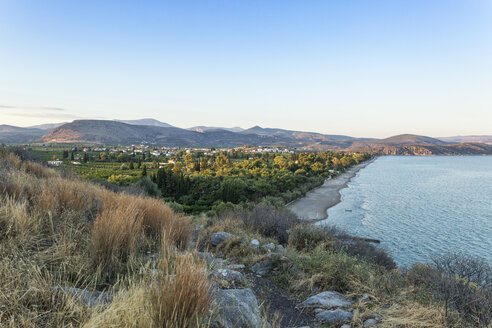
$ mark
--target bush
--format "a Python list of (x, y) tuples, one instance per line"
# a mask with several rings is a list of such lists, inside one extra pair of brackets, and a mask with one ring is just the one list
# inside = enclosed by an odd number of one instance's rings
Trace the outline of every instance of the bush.
[(439, 257), (435, 258), (431, 264), (416, 264), (408, 271), (408, 278), (411, 283), (416, 286), (423, 286), (430, 290), (435, 298), (442, 302), (447, 317), (450, 310), (454, 309), (468, 320), (472, 321), (476, 326), (486, 326), (492, 323), (492, 266), (482, 259), (459, 253), (449, 253)]
[(139, 181), (137, 185), (146, 192), (149, 196), (158, 198), (161, 196), (161, 192), (158, 187), (149, 177), (145, 176), (139, 180)]
[(289, 231), (289, 245), (299, 251), (310, 251), (314, 249), (322, 243), (326, 242), (330, 239), (328, 235), (322, 227), (314, 227), (310, 225), (304, 224), (297, 225)]
[(365, 241), (356, 239), (342, 246), (342, 250), (346, 253), (350, 255), (356, 256), (370, 263), (372, 263), (385, 268), (389, 270), (395, 269), (396, 265), (394, 261), (390, 255), (383, 249), (375, 246)]
[(221, 215), (222, 218), (228, 218), (242, 220), (247, 228), (258, 232), (264, 236), (274, 238), (281, 244), (287, 244), (289, 237), (288, 230), (298, 224), (299, 220), (293, 212), (284, 208), (277, 208), (273, 206), (260, 204), (251, 209), (242, 209), (233, 211), (229, 211)]

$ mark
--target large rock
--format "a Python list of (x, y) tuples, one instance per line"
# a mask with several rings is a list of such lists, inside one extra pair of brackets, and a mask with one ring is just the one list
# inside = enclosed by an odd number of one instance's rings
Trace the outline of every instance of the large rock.
[(251, 270), (256, 274), (262, 276), (266, 274), (273, 269), (274, 262), (272, 259), (268, 259), (261, 262), (259, 262), (255, 264), (251, 267)]
[(353, 313), (339, 309), (335, 309), (337, 310), (325, 310), (321, 311), (316, 314), (316, 319), (325, 324), (340, 324), (349, 321), (353, 318)]
[(211, 237), (211, 245), (213, 246), (217, 246), (228, 239), (234, 237), (234, 235), (230, 233), (224, 232), (215, 232), (217, 233), (213, 233)]
[(78, 288), (70, 287), (64, 287), (56, 286), (51, 288), (53, 292), (63, 294), (67, 294), (78, 300), (86, 306), (90, 307), (94, 307), (108, 304), (112, 302), (113, 298), (112, 293), (108, 292), (103, 292), (97, 291), (93, 292), (84, 290)]
[(244, 287), (246, 284), (246, 280), (242, 273), (234, 270), (226, 269), (220, 269), (216, 271), (210, 273), (210, 277), (214, 280), (219, 283), (220, 287), (226, 288), (237, 287)]
[(253, 239), (252, 241), (251, 239), (250, 245), (252, 248), (257, 249), (260, 247), (260, 243), (257, 239)]
[(212, 327), (217, 328), (263, 328), (263, 323), (258, 302), (252, 290), (248, 288), (249, 289), (229, 289), (219, 290), (216, 295), (216, 299), (217, 309), (214, 311), (215, 315), (212, 321)]
[(274, 243), (270, 243), (262, 246), (261, 247), (264, 251), (271, 252), (275, 250), (275, 245)]
[(346, 307), (351, 306), (352, 302), (340, 293), (333, 291), (326, 291), (310, 297), (296, 307), (301, 308), (320, 308), (327, 309), (341, 307)]

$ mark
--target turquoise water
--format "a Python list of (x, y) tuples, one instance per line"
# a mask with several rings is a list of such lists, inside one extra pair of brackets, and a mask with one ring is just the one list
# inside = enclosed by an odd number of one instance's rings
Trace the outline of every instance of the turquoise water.
[(328, 210), (328, 218), (318, 224), (334, 225), (354, 235), (382, 240), (381, 246), (390, 252), (399, 266), (408, 266), (415, 262), (429, 261), (431, 257), (445, 252), (458, 250), (484, 258), (492, 263), (492, 156), (444, 156), (432, 157), (402, 156), (386, 156), (380, 158), (360, 171), (342, 191), (342, 201)]

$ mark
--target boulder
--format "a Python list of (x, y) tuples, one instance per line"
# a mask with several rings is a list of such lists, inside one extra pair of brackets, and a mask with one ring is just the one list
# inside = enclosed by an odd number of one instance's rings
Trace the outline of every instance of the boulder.
[(339, 324), (344, 322), (349, 321), (353, 318), (353, 313), (339, 309), (335, 309), (337, 310), (324, 310), (316, 314), (316, 319), (322, 323), (327, 324)]
[(327, 309), (341, 307), (348, 307), (353, 303), (347, 298), (338, 292), (332, 291), (326, 291), (310, 297), (296, 307), (301, 308), (320, 308)]
[(275, 250), (275, 245), (274, 243), (271, 243), (261, 246), (262, 249), (268, 252), (273, 252), (271, 251)]
[(252, 266), (251, 269), (256, 274), (261, 276), (266, 274), (273, 269), (273, 265), (274, 263), (272, 259), (268, 259), (261, 262), (259, 262)]
[(112, 302), (113, 296), (111, 292), (105, 292), (97, 291), (93, 292), (80, 289), (79, 288), (55, 286), (51, 288), (53, 292), (63, 294), (67, 294), (77, 299), (82, 302), (85, 306), (91, 307), (95, 307), (108, 304)]
[(236, 270), (241, 270), (245, 269), (245, 265), (243, 264), (231, 264), (227, 266), (227, 269)]
[(257, 300), (252, 290), (248, 288), (249, 289), (227, 289), (219, 290), (216, 295), (216, 303), (217, 307), (214, 311), (214, 315), (211, 326), (215, 328), (262, 328), (264, 323), (262, 318)]
[(228, 239), (234, 237), (234, 235), (230, 233), (224, 232), (215, 232), (217, 233), (213, 233), (211, 237), (211, 245), (213, 246), (217, 246)]
[(364, 327), (375, 327), (378, 323), (378, 321), (376, 319), (372, 318), (365, 320), (363, 324)]
[(285, 250), (283, 246), (279, 244), (279, 245), (276, 246), (275, 251), (279, 253), (283, 253)]
[(241, 272), (236, 271), (228, 269), (220, 269), (210, 273), (210, 277), (214, 280), (218, 282), (221, 287), (229, 288), (234, 287), (242, 287), (246, 285), (246, 280)]
[(252, 241), (251, 239), (250, 246), (253, 248), (258, 249), (260, 247), (260, 243), (257, 239), (253, 239)]

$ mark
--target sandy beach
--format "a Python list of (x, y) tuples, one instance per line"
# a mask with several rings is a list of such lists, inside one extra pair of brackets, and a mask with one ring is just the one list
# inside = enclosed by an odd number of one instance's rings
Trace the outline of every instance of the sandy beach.
[(308, 221), (319, 221), (327, 218), (327, 210), (341, 201), (341, 197), (340, 190), (346, 187), (351, 179), (356, 175), (358, 171), (364, 168), (376, 159), (372, 159), (370, 160), (359, 164), (347, 170), (340, 175), (332, 179), (327, 179), (324, 184), (308, 192), (305, 197), (296, 200), (287, 205), (287, 208), (297, 214), (300, 219)]

